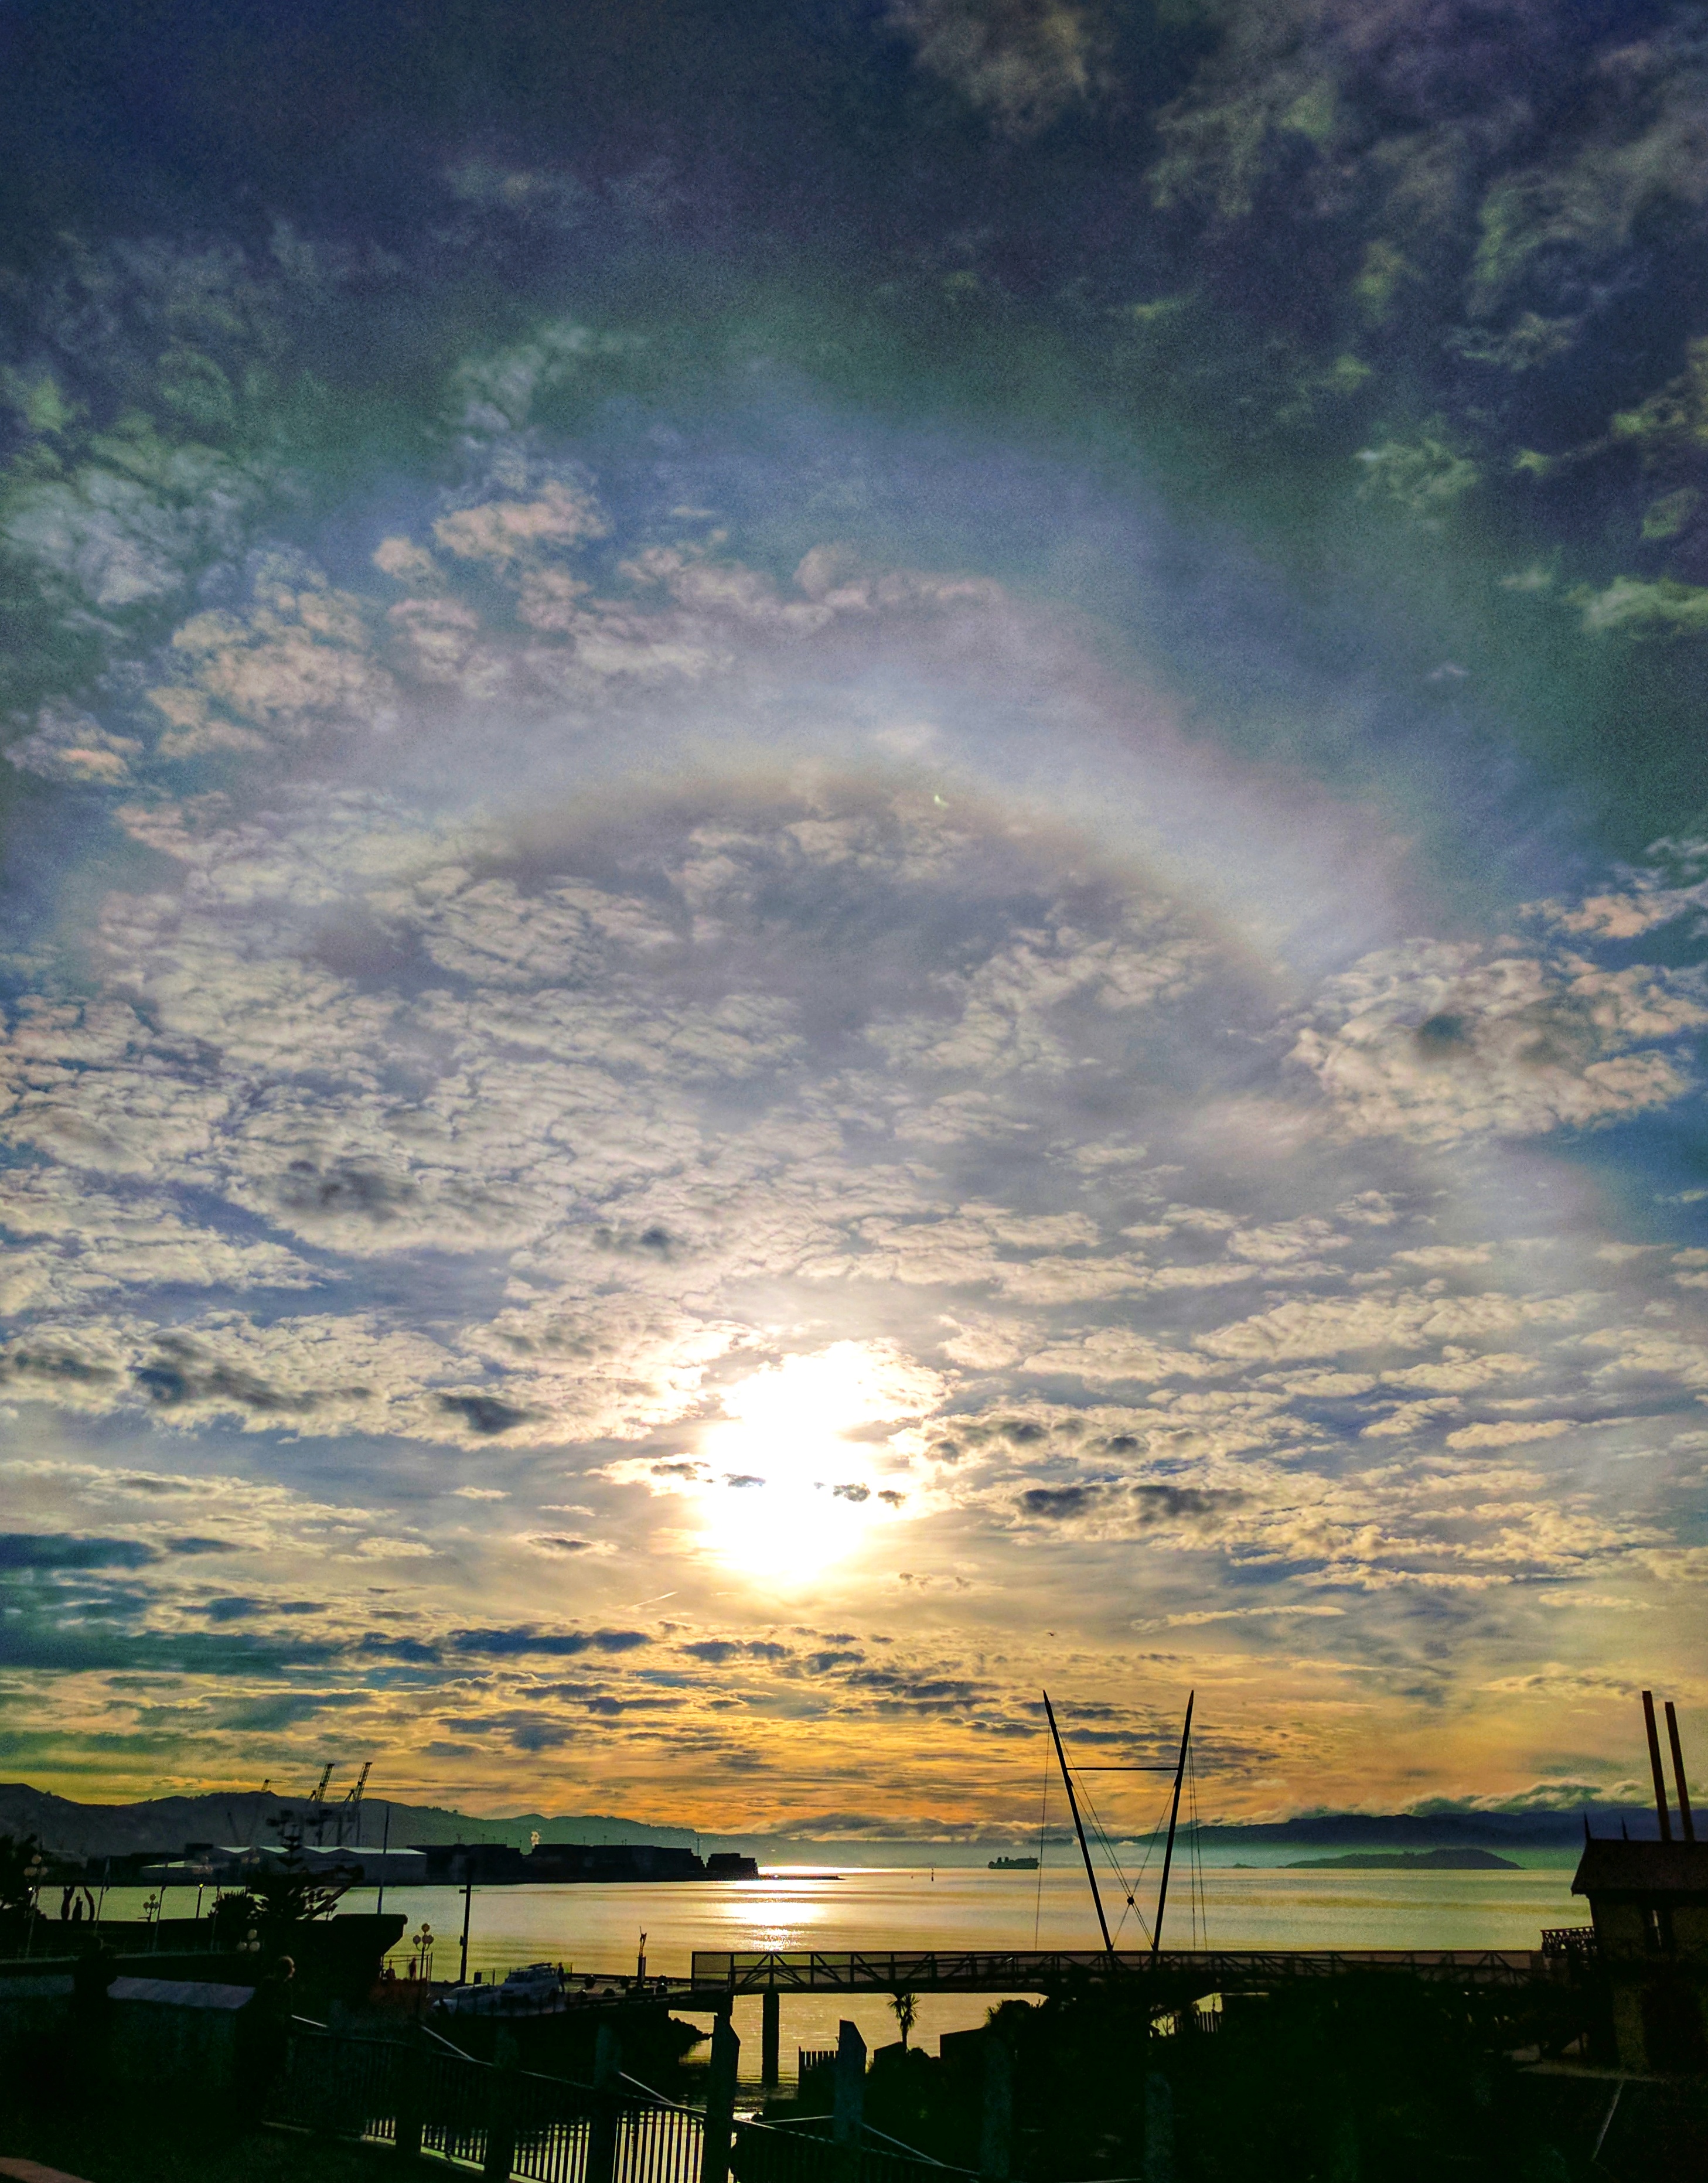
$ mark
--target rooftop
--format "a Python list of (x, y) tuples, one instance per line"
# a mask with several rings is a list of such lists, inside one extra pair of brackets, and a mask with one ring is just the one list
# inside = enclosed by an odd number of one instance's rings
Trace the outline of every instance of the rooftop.
[(1590, 1840), (1586, 1842), (1572, 1886), (1574, 1894), (1681, 1894), (1708, 1896), (1708, 1841)]

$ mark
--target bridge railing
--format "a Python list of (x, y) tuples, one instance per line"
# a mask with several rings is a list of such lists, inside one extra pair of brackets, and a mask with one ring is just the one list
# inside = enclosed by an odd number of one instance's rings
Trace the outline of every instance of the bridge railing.
[(1543, 1956), (1551, 1960), (1562, 1960), (1573, 1966), (1588, 1966), (1600, 1959), (1599, 1937), (1594, 1925), (1579, 1925), (1566, 1928), (1544, 1929), (1541, 1937)]
[(1552, 1975), (1556, 1962), (1540, 1952), (1472, 1950), (1162, 1951), (694, 1951), (689, 1984), (703, 1991), (1037, 1991), (1080, 1979), (1117, 1974), (1146, 1977), (1200, 1991), (1373, 1973), (1396, 1973), (1448, 1983), (1512, 1986)]

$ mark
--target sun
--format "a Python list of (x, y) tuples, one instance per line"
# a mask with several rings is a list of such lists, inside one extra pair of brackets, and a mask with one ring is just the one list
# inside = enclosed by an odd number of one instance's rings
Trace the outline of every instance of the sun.
[(722, 1397), (723, 1419), (708, 1427), (699, 1451), (708, 1473), (699, 1487), (705, 1546), (718, 1559), (751, 1575), (786, 1581), (806, 1580), (857, 1552), (875, 1528), (899, 1516), (909, 1497), (886, 1435), (871, 1429), (901, 1425), (936, 1404), (937, 1376), (904, 1362), (885, 1346), (848, 1341), (760, 1369), (727, 1391)]

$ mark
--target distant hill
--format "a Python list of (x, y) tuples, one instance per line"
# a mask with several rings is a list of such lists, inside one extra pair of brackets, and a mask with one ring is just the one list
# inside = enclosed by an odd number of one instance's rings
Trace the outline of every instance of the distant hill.
[[(1444, 1848), (1569, 1848), (1583, 1841), (1584, 1813), (1573, 1811), (1465, 1811), (1418, 1814), (1322, 1814), (1266, 1824), (1212, 1824), (1202, 1828), (1199, 1838), (1204, 1849), (1286, 1847), (1411, 1850)], [(1595, 1832), (1616, 1836), (1623, 1824), (1633, 1838), (1652, 1837), (1658, 1831), (1655, 1814), (1649, 1808), (1590, 1807), (1587, 1814)]]
[(1521, 1869), (1515, 1861), (1488, 1850), (1472, 1847), (1412, 1851), (1350, 1852), (1331, 1858), (1291, 1861), (1284, 1869), (1290, 1870), (1449, 1870)]

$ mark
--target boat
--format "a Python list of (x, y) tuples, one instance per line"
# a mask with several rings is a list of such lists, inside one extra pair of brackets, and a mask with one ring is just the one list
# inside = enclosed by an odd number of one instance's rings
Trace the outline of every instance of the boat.
[(1040, 1861), (1034, 1856), (1019, 1856), (1015, 1857), (1000, 1857), (988, 1861), (988, 1869), (995, 1871), (1037, 1870)]
[(549, 1963), (537, 1963), (509, 1971), (501, 1983), (476, 1982), (456, 1986), (437, 1997), (437, 2007), (446, 2013), (484, 2015), (555, 2014), (563, 2008), (566, 1980), (562, 1966)]

